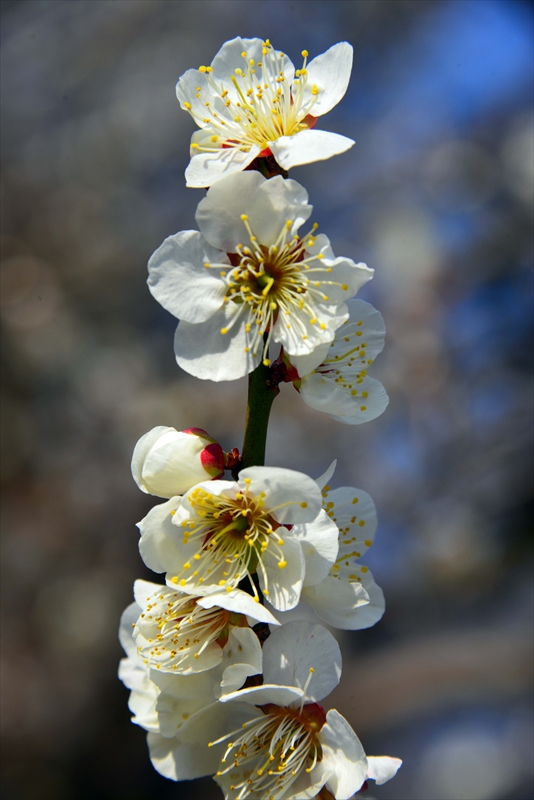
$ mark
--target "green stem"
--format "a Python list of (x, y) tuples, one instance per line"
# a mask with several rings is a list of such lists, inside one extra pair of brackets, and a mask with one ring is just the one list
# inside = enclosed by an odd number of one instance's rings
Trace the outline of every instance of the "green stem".
[(265, 455), (267, 432), (270, 411), (273, 402), (279, 391), (277, 386), (271, 387), (269, 369), (262, 362), (249, 376), (247, 409), (244, 440), (241, 459), (238, 470), (235, 471), (234, 478), (239, 470), (251, 466), (263, 466), (265, 461)]

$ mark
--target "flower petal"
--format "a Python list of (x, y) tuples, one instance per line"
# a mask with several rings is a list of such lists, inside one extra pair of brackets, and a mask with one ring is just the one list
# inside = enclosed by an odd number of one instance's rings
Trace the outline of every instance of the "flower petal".
[(367, 756), (368, 766), (367, 778), (375, 781), (377, 785), (381, 785), (394, 777), (402, 764), (402, 759), (385, 756), (375, 757), (377, 756)]
[(302, 378), (310, 374), (315, 369), (324, 362), (330, 350), (331, 342), (325, 342), (317, 345), (315, 349), (311, 353), (302, 355), (291, 355), (290, 360), (291, 364), (296, 368), (299, 374), (300, 378)]
[(132, 635), (133, 625), (137, 620), (142, 610), (141, 606), (136, 602), (129, 605), (123, 612), (120, 619), (119, 632), (119, 640), (128, 657), (132, 659), (137, 659), (137, 648)]
[(187, 557), (187, 551), (182, 542), (182, 538), (180, 534), (172, 523), (172, 512), (180, 506), (180, 497), (174, 497), (165, 503), (158, 505), (151, 509), (145, 518), (138, 523), (141, 535), (139, 546), (141, 556), (148, 567), (155, 572), (181, 571), (183, 562)]
[[(158, 426), (140, 439), (134, 450), (132, 461), (132, 474), (141, 490), (160, 497), (170, 498), (182, 494), (201, 481), (206, 480), (207, 472), (204, 468), (201, 459), (201, 454), (207, 443), (207, 439), (169, 427)], [(153, 437), (156, 430), (158, 435)]]
[(351, 73), (353, 57), (353, 47), (346, 42), (341, 42), (332, 46), (329, 50), (313, 59), (307, 66), (308, 79), (304, 93), (304, 101), (311, 99), (313, 86), (317, 87), (319, 91), (317, 98), (312, 108), (313, 116), (318, 117), (330, 111), (342, 98), (346, 93)]
[(339, 531), (337, 526), (327, 515), (323, 509), (312, 523), (298, 524), (293, 527), (291, 533), (300, 542), (305, 562), (305, 570), (304, 587), (320, 583), (328, 574), (337, 557), (339, 546)]
[(316, 479), (316, 483), (323, 492), (328, 491), (329, 487), (328, 484), (334, 473), (337, 465), (337, 460), (334, 460), (327, 469), (321, 476)]
[(201, 153), (193, 157), (185, 171), (186, 183), (187, 188), (204, 188), (209, 187), (222, 178), (236, 172), (240, 172), (256, 158), (260, 151), (258, 146), (252, 145), (249, 150), (242, 150), (237, 147), (222, 148), (213, 153)]
[(273, 339), (281, 344), (290, 358), (299, 355), (304, 355), (312, 353), (322, 344), (332, 342), (336, 331), (347, 318), (348, 314), (346, 304), (330, 305), (315, 301), (313, 305), (314, 313), (314, 323), (312, 324), (309, 311), (305, 309), (293, 308), (288, 322), (283, 315), (279, 315), (273, 330)]
[(222, 661), (223, 673), (218, 694), (226, 694), (240, 689), (247, 677), (262, 673), (262, 649), (258, 638), (251, 628), (233, 628), (230, 633), (228, 641), (224, 649)]
[(213, 248), (198, 231), (189, 230), (180, 232), (167, 238), (151, 257), (148, 263), (149, 276), (148, 281), (149, 290), (158, 302), (173, 315), (190, 323), (200, 323), (210, 318), (222, 305), (226, 292), (226, 284), (220, 278), (217, 272), (205, 268), (204, 263), (229, 263), (226, 254)]
[[(203, 121), (206, 115), (205, 107), (206, 97), (212, 98), (214, 93), (209, 81), (207, 73), (202, 73), (195, 69), (189, 69), (180, 77), (176, 85), (176, 95), (182, 109), (190, 113), (197, 124), (202, 127), (208, 124)], [(197, 97), (200, 93), (201, 97)]]
[(369, 626), (361, 624), (360, 613), (369, 603), (369, 596), (363, 585), (357, 582), (349, 583), (328, 575), (321, 583), (305, 588), (302, 594), (302, 601), (310, 605), (322, 620), (333, 627), (346, 630), (354, 630)]
[(189, 780), (213, 774), (217, 769), (219, 757), (217, 753), (213, 753), (207, 748), (201, 748), (195, 744), (184, 744), (175, 738), (167, 738), (155, 733), (149, 733), (147, 739), (151, 761), (154, 767), (161, 775), (174, 781)]
[(286, 564), (284, 568), (279, 567), (280, 560), (277, 554), (273, 553), (270, 546), (264, 553), (263, 562), (265, 573), (258, 569), (258, 576), (261, 590), (268, 598), (270, 603), (278, 610), (284, 611), (296, 606), (299, 600), (305, 573), (305, 564), (301, 546), (293, 536), (283, 528), (279, 528), (277, 532), (282, 531), (284, 543), (281, 547)]
[(337, 800), (347, 800), (360, 789), (367, 775), (367, 759), (363, 748), (358, 738), (345, 718), (337, 710), (333, 709), (327, 712), (327, 721), (319, 733), (318, 737), (322, 747), (325, 766), (333, 771), (327, 782), (327, 786), (332, 792)]
[(304, 188), (294, 180), (285, 181), (280, 175), (268, 180), (255, 170), (229, 176), (212, 187), (197, 208), (196, 219), (202, 233), (211, 244), (227, 252), (235, 252), (238, 244), (248, 243), (249, 235), (241, 215), (246, 213), (251, 230), (260, 243), (268, 247), (276, 242), (288, 219), (293, 221), (292, 233), (294, 234), (311, 213), (312, 208), (308, 203), (308, 195)]
[(303, 696), (303, 692), (299, 687), (265, 683), (260, 686), (251, 687), (223, 695), (219, 699), (221, 703), (246, 703), (254, 706), (258, 706), (270, 703), (282, 706), (301, 701)]
[(352, 410), (342, 414), (338, 414), (327, 411), (333, 419), (344, 424), (355, 425), (370, 421), (381, 415), (385, 410), (389, 403), (389, 397), (383, 385), (377, 379), (366, 377), (361, 384), (358, 385), (357, 394), (353, 396), (353, 403)]
[(341, 674), (341, 655), (339, 646), (333, 636), (324, 627), (306, 622), (290, 622), (275, 630), (263, 645), (263, 671), (265, 682), (287, 686), (295, 686), (303, 689), (310, 676), (310, 669), (314, 670), (306, 691), (307, 702), (317, 702), (329, 694), (339, 683)]
[(178, 326), (175, 336), (174, 345), (176, 360), (180, 367), (195, 377), (216, 382), (239, 379), (252, 371), (260, 362), (262, 355), (261, 351), (255, 356), (245, 350), (247, 346), (247, 337), (244, 326), (238, 322), (228, 330), (228, 334), (221, 334), (221, 329), (229, 326), (234, 314), (233, 303), (228, 303), (208, 320), (197, 325), (181, 322)]
[(312, 130), (303, 130), (292, 136), (284, 136), (270, 143), (269, 146), (278, 164), (283, 168), (288, 170), (296, 166), (327, 159), (335, 155), (343, 153), (356, 143), (351, 139), (335, 133), (314, 129)]
[[(239, 485), (243, 491), (248, 487), (250, 492), (256, 496), (264, 492), (264, 505), (280, 524), (290, 523), (294, 524), (314, 521), (321, 509), (321, 494), (314, 480), (303, 473), (285, 468), (265, 467), (250, 467), (241, 471), (239, 475)], [(245, 479), (250, 479), (250, 483), (245, 483)]]
[(224, 609), (246, 615), (254, 620), (276, 625), (280, 624), (265, 606), (255, 602), (252, 596), (241, 590), (236, 589), (231, 592), (218, 592), (202, 598), (197, 601), (197, 604), (204, 608), (220, 607)]

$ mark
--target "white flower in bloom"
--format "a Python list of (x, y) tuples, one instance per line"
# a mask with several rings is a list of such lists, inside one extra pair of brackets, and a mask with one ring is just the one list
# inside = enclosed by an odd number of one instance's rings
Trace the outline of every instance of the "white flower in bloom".
[(339, 529), (339, 549), (337, 558), (326, 577), (320, 582), (303, 588), (299, 605), (288, 612), (275, 614), (281, 623), (291, 620), (302, 619), (322, 621), (336, 628), (354, 630), (370, 627), (380, 620), (385, 610), (385, 601), (383, 593), (366, 566), (360, 564), (359, 560), (372, 545), (377, 526), (376, 508), (370, 496), (362, 490), (346, 487), (333, 490), (325, 482), (330, 479), (335, 467), (335, 461), (325, 475), (318, 479), (318, 485), (322, 488), (323, 506), (327, 514)]
[[(180, 728), (188, 720), (194, 722), (196, 715), (211, 706), (215, 713), (220, 705), (217, 701), (221, 694), (231, 692), (241, 687), (248, 676), (262, 673), (262, 652), (259, 640), (250, 628), (234, 628), (230, 630), (221, 663), (211, 670), (186, 676), (166, 673), (153, 669), (149, 669), (139, 657), (132, 632), (142, 609), (137, 603), (132, 603), (122, 614), (119, 637), (127, 656), (120, 663), (119, 676), (130, 691), (129, 707), (134, 715), (132, 721), (148, 731), (148, 743), (152, 762), (156, 770), (166, 777), (174, 780), (186, 780), (213, 774), (217, 768), (218, 760), (217, 755), (208, 750), (200, 752), (197, 746), (181, 742), (177, 737)], [(247, 707), (236, 711), (236, 724), (250, 717)]]
[(188, 70), (178, 81), (176, 91), (181, 107), (190, 113), (201, 130), (193, 135), (191, 145), (191, 161), (186, 171), (187, 187), (208, 187), (226, 174), (244, 169), (259, 155), (272, 154), (283, 169), (324, 159), (346, 151), (354, 144), (353, 140), (335, 133), (313, 130), (316, 118), (327, 113), (343, 98), (348, 85), (352, 64), (352, 47), (346, 42), (340, 42), (307, 64), (308, 51), (302, 51), (304, 62), (301, 69), (296, 70), (287, 55), (275, 50), (268, 40), (236, 38), (225, 43), (210, 65)]
[(201, 231), (184, 231), (166, 239), (150, 259), (148, 284), (151, 292), (161, 305), (180, 320), (175, 339), (176, 360), (184, 370), (197, 377), (216, 381), (237, 379), (252, 371), (263, 359), (268, 364), (268, 347), (271, 340), (280, 343), (289, 356), (308, 355), (321, 345), (330, 345), (336, 331), (349, 316), (346, 302), (374, 275), (372, 270), (347, 258), (335, 258), (326, 235), (316, 233), (316, 224), (305, 235), (296, 233), (312, 212), (306, 191), (297, 182), (277, 177), (267, 180), (257, 172), (251, 171), (229, 176), (212, 186), (197, 208), (196, 219)]
[[(263, 684), (223, 695), (215, 722), (212, 709), (201, 712), (179, 730), (178, 738), (185, 743), (206, 744), (221, 755), (215, 779), (223, 790), (226, 800), (312, 798), (325, 786), (337, 800), (346, 800), (361, 787), (369, 772), (369, 766), (363, 747), (349, 724), (335, 709), (325, 712), (318, 702), (333, 690), (339, 681), (341, 672), (341, 655), (335, 639), (323, 627), (303, 622), (293, 622), (284, 626), (273, 633), (263, 646)], [(236, 712), (243, 712), (245, 705), (250, 708), (250, 718), (236, 724)]]
[[(231, 592), (243, 579), (248, 579), (258, 603), (259, 598), (251, 576), (257, 572), (261, 590), (275, 608), (284, 611), (297, 605), (303, 585), (320, 582), (327, 574), (338, 556), (338, 529), (321, 508), (321, 493), (315, 481), (300, 472), (280, 468), (252, 467), (241, 471), (238, 481), (216, 481), (199, 483), (181, 498), (177, 497), (152, 509), (139, 526), (141, 531), (140, 552), (148, 567), (157, 572), (167, 572), (167, 583), (190, 594), (206, 595), (215, 592)], [(237, 604), (233, 610), (241, 611)]]
[(203, 430), (196, 428), (178, 431), (171, 427), (159, 426), (152, 429), (139, 440), (134, 450), (131, 467), (134, 479), (142, 491), (161, 497), (169, 498), (185, 492), (197, 483), (208, 478), (219, 478), (224, 474), (225, 462), (224, 453), (220, 445)]
[(267, 609), (255, 602), (251, 596), (239, 590), (219, 593), (208, 597), (192, 596), (168, 587), (137, 579), (134, 585), (134, 595), (141, 610), (133, 631), (139, 656), (147, 667), (183, 675), (205, 671), (219, 665), (223, 659), (223, 651), (232, 629), (248, 627), (247, 617), (252, 619), (253, 624), (260, 621), (277, 625), (277, 621)]
[(369, 304), (359, 299), (348, 300), (349, 317), (338, 330), (333, 343), (319, 346), (310, 356), (290, 356), (290, 362), (298, 372), (298, 376), (290, 375), (305, 402), (311, 407), (325, 412), (335, 420), (352, 425), (369, 421), (381, 415), (390, 401), (382, 384), (377, 380), (367, 376), (367, 370), (384, 347), (385, 328), (381, 314)]

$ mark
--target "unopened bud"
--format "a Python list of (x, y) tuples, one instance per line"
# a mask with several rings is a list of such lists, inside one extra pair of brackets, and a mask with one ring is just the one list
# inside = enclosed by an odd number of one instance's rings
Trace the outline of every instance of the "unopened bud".
[(183, 494), (196, 484), (206, 480), (220, 478), (224, 473), (224, 453), (220, 445), (203, 430), (198, 428), (193, 428), (182, 431), (178, 431), (171, 427), (158, 426), (147, 433), (139, 440), (134, 450), (131, 467), (134, 479), (141, 490), (160, 497), (169, 498)]

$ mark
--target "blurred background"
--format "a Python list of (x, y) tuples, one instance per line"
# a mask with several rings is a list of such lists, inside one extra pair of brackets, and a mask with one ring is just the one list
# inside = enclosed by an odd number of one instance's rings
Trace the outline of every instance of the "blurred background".
[(138, 558), (136, 523), (156, 501), (140, 493), (130, 475), (129, 460), (137, 439), (153, 426), (204, 427), (228, 449), (241, 446), (247, 382), (201, 383), (178, 370), (171, 347), (175, 321), (152, 298), (146, 287), (146, 259), (168, 234), (191, 227), (202, 190), (185, 189), (183, 174), (194, 124), (174, 98), (174, 82), (186, 69), (210, 62), (224, 41), (237, 35), (267, 37), (298, 64), (303, 47), (313, 57), (344, 38), (355, 46), (353, 76), (345, 99), (317, 126), (352, 137), (357, 145), (345, 155), (291, 171), (309, 190), (315, 216), (338, 254), (365, 261), (377, 271), (360, 296), (382, 310), (388, 331), (386, 348), (372, 369), (392, 397), (385, 415), (366, 425), (348, 428), (307, 407), (289, 384), (274, 404), (266, 463), (321, 474), (335, 457), (339, 466), (332, 484), (361, 487), (375, 498), (381, 524), (367, 563), (385, 592), (389, 608), (376, 629), (339, 635), (344, 655), (342, 684), (328, 700), (350, 720), (368, 753), (397, 755), (406, 761), (396, 780), (369, 792), (382, 800), (529, 800), (532, 796), (532, 612), (531, 557), (533, 112), (532, 5), (518, 0), (189, 1), (137, 0), (4, 0), (2, 7), (2, 449), (3, 515), (3, 800), (185, 800), (222, 798), (211, 779), (173, 785), (151, 769), (143, 731), (129, 722), (128, 693), (116, 678), (118, 620), (136, 577), (154, 578)]

